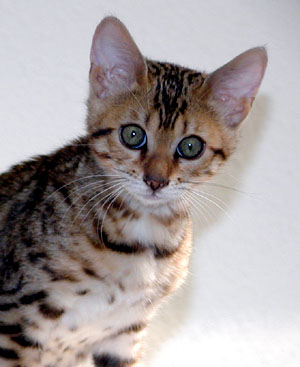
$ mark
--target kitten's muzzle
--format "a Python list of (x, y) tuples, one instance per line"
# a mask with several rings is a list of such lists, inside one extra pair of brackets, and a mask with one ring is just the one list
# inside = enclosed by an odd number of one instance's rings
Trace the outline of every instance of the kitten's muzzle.
[(168, 185), (170, 181), (162, 177), (145, 175), (143, 179), (147, 186), (148, 186), (154, 191), (155, 191), (164, 187)]

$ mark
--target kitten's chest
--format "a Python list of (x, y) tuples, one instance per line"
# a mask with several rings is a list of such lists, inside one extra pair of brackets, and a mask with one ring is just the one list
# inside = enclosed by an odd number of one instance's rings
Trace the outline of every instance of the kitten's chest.
[(39, 353), (39, 358), (41, 365), (49, 365), (56, 362), (58, 353), (61, 357), (61, 366), (67, 366), (76, 365), (76, 356), (80, 354), (84, 356), (91, 353), (95, 350), (101, 350), (102, 342), (109, 340), (126, 328), (147, 323), (149, 317), (153, 311), (153, 305), (157, 299), (159, 284), (158, 280), (163, 273), (150, 251), (140, 255), (123, 255), (111, 253), (109, 257), (105, 258), (97, 271), (97, 276), (87, 276), (78, 284), (71, 287), (57, 286), (50, 294), (49, 301), (57, 307), (65, 310), (63, 315), (54, 323), (39, 318), (39, 328), (32, 331), (31, 337), (40, 341), (42, 345), (47, 345), (47, 349), (42, 352), (34, 351), (35, 354)]
[(110, 253), (108, 257), (104, 254), (102, 262), (97, 270), (96, 276), (90, 275), (80, 285), (80, 290), (77, 291), (77, 296), (73, 303), (72, 309), (67, 313), (63, 321), (71, 326), (73, 320), (78, 323), (73, 327), (78, 327), (97, 320), (103, 325), (103, 330), (112, 327), (117, 327), (123, 324), (129, 323), (135, 319), (138, 313), (142, 313), (145, 309), (144, 305), (157, 294), (157, 283), (159, 278), (164, 275), (164, 271), (160, 265), (149, 250), (142, 254), (125, 255)]
[(123, 329), (139, 323), (145, 323), (153, 311), (153, 306), (160, 297), (160, 291), (163, 283), (167, 281), (167, 275), (161, 262), (157, 261), (150, 250), (140, 255), (123, 255), (111, 253), (107, 257), (105, 253), (96, 276), (89, 275), (78, 285), (73, 287), (72, 292), (62, 289), (55, 292), (52, 297), (58, 302), (59, 306), (66, 310), (55, 329), (53, 329), (51, 339), (55, 340), (62, 339), (72, 346), (77, 347), (84, 339), (84, 344), (91, 345), (115, 334)]
[[(66, 282), (50, 283), (48, 303), (65, 312), (54, 323), (40, 318), (36, 321), (42, 326), (36, 330), (32, 331), (32, 337), (48, 347), (47, 351), (39, 352), (41, 360), (46, 364), (55, 363), (56, 351), (62, 352), (67, 349), (62, 366), (72, 365), (75, 351), (84, 355), (90, 353), (108, 340), (126, 329), (147, 323), (160, 299), (173, 289), (180, 283), (185, 276), (188, 260), (190, 237), (186, 236), (183, 240), (178, 242), (178, 250), (173, 254), (156, 253), (150, 244), (158, 240), (171, 242), (166, 232), (160, 231), (160, 236), (153, 237), (144, 248), (142, 252), (132, 253), (116, 251), (109, 249), (96, 249), (88, 238), (75, 238), (73, 248), (80, 246), (76, 256), (71, 256), (71, 261), (66, 257), (60, 259), (60, 263), (72, 270), (79, 281), (74, 283)], [(173, 244), (177, 245), (174, 237)]]

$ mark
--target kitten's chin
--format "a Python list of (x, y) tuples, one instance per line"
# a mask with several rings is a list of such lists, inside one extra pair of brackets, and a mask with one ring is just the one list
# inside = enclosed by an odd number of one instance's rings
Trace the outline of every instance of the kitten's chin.
[(136, 196), (139, 201), (146, 206), (158, 206), (164, 204), (166, 204), (166, 200), (163, 199), (154, 194), (146, 194), (144, 195), (140, 195)]
[(145, 194), (133, 194), (133, 195), (137, 201), (138, 204), (148, 208), (152, 208), (155, 209), (159, 208), (163, 206), (172, 206), (172, 201), (168, 200), (165, 198), (160, 196), (155, 193), (149, 193)]

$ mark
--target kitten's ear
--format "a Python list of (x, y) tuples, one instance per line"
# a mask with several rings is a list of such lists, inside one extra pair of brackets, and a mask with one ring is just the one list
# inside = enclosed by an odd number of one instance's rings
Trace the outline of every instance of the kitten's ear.
[(103, 98), (121, 93), (133, 89), (138, 84), (142, 84), (146, 79), (146, 74), (147, 70), (145, 61), (134, 41), (126, 28), (117, 18), (111, 17), (106, 17), (101, 22), (96, 29), (93, 39), (92, 44), (90, 57), (91, 61), (91, 69), (90, 73), (91, 83), (93, 89), (98, 98)]
[(208, 75), (201, 89), (202, 96), (207, 99), (208, 103), (219, 113), (223, 121), (230, 126), (237, 126), (246, 117), (250, 110), (255, 97), (262, 81), (267, 63), (267, 54), (265, 48), (261, 47), (257, 47), (249, 50), (241, 54), (214, 72)]

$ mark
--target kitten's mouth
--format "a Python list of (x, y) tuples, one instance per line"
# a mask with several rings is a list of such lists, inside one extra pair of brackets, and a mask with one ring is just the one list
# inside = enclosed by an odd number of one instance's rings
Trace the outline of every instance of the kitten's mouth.
[(149, 205), (161, 205), (163, 201), (164, 202), (165, 202), (164, 198), (159, 195), (155, 192), (151, 192), (153, 193), (141, 194), (139, 196), (140, 199), (144, 204)]
[(157, 201), (158, 200), (162, 200), (161, 197), (160, 199), (154, 191), (153, 193), (149, 194), (142, 195), (142, 197), (148, 200), (153, 200)]

